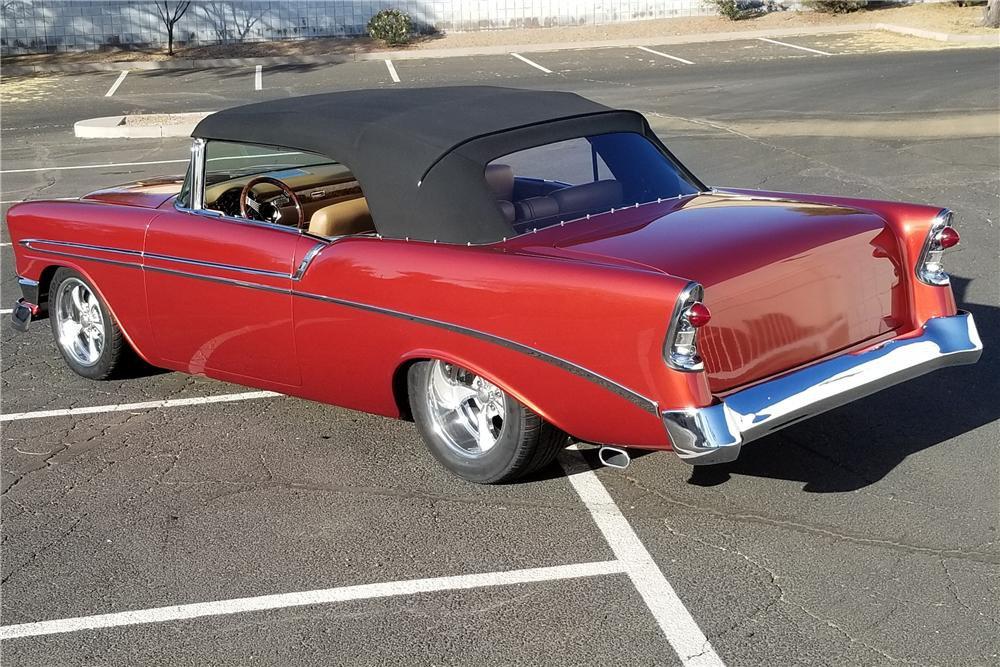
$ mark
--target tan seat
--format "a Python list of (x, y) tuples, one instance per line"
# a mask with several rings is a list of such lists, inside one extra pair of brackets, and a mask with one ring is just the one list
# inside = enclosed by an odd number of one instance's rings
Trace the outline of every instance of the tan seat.
[(360, 197), (327, 206), (317, 210), (311, 215), (308, 230), (311, 234), (328, 237), (367, 233), (376, 231), (365, 197)]

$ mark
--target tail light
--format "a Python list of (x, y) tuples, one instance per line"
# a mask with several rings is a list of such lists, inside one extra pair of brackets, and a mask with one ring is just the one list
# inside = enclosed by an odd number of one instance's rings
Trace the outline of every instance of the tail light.
[(699, 329), (707, 324), (711, 317), (710, 311), (701, 300), (703, 296), (703, 287), (693, 282), (688, 284), (678, 297), (674, 310), (664, 349), (664, 357), (670, 367), (684, 371), (703, 371), (703, 362), (698, 353), (697, 342)]
[(960, 239), (958, 233), (952, 226), (953, 213), (945, 208), (933, 220), (922, 251), (916, 266), (916, 274), (919, 280), (929, 285), (940, 286), (949, 285), (949, 276), (944, 270), (942, 260), (945, 250), (958, 244)]

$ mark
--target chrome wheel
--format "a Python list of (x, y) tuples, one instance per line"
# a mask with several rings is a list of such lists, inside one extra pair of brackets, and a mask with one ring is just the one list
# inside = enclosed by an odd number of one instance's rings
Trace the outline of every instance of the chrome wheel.
[(83, 281), (72, 277), (63, 281), (59, 286), (55, 301), (55, 312), (57, 336), (58, 343), (65, 353), (82, 366), (89, 367), (98, 363), (105, 346), (105, 321), (97, 297)]
[(430, 370), (430, 381), (427, 386), (429, 412), (434, 429), (449, 448), (466, 457), (479, 457), (490, 451), (496, 444), (502, 433), (507, 413), (506, 395), (500, 388), (467, 370), (441, 361), (433, 361)]

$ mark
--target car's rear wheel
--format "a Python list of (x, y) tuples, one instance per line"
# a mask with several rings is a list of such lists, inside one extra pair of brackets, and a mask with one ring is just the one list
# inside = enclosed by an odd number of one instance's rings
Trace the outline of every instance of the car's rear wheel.
[(467, 481), (486, 484), (509, 482), (534, 472), (550, 464), (567, 442), (567, 436), (495, 385), (464, 368), (438, 360), (416, 363), (409, 369), (408, 387), (411, 410), (418, 428), (430, 451), (446, 468)]
[(49, 290), (49, 315), (56, 344), (67, 365), (79, 375), (92, 379), (105, 379), (111, 377), (121, 368), (130, 350), (121, 330), (114, 318), (93, 287), (80, 273), (67, 268), (59, 268), (54, 275)]

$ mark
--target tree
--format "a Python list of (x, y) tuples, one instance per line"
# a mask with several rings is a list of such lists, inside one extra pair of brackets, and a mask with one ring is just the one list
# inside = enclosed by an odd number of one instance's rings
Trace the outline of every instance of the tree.
[(183, 16), (191, 5), (190, 0), (170, 3), (166, 0), (163, 0), (161, 8), (161, 2), (154, 2), (157, 12), (167, 31), (168, 43), (168, 55), (174, 56), (173, 46), (174, 34), (174, 28), (176, 24)]
[(989, 0), (984, 14), (983, 25), (995, 28), (1000, 28), (1000, 0)]

